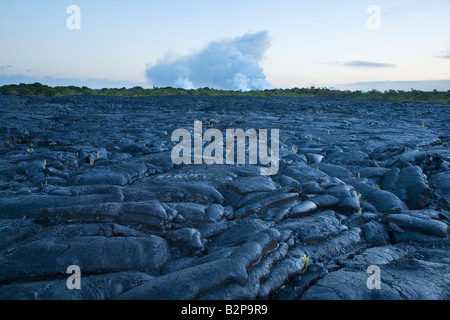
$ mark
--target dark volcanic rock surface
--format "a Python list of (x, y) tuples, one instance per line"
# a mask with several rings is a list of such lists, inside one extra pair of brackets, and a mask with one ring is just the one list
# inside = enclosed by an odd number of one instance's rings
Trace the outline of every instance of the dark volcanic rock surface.
[[(448, 106), (413, 103), (400, 104), (332, 99), (225, 97), (166, 97), (144, 98), (83, 97), (45, 98), (0, 96), (0, 299), (449, 299), (450, 276), (450, 186), (448, 135), (450, 123)], [(272, 176), (261, 176), (261, 165), (173, 165), (170, 152), (177, 143), (170, 140), (175, 129), (187, 129), (193, 137), (195, 120), (203, 121), (203, 129), (218, 129), (225, 135), (226, 129), (280, 129), (280, 153), (279, 172)], [(66, 268), (75, 264), (81, 268), (81, 290), (68, 290)], [(379, 266), (381, 289), (368, 289), (368, 266)]]

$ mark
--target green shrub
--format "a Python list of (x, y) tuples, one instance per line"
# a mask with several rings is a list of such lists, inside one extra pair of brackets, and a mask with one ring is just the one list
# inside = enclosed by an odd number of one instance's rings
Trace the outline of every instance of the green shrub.
[(388, 102), (416, 102), (437, 103), (450, 105), (450, 90), (446, 92), (442, 92), (435, 90), (431, 92), (426, 92), (413, 89), (410, 91), (401, 91), (392, 90), (381, 92), (375, 89), (367, 92), (359, 91), (343, 91), (327, 88), (317, 88), (313, 86), (309, 88), (278, 89), (256, 90), (247, 92), (226, 90), (218, 90), (206, 87), (198, 89), (192, 89), (188, 90), (184, 89), (171, 87), (146, 89), (139, 86), (128, 89), (124, 87), (115, 89), (105, 88), (96, 90), (86, 87), (66, 86), (50, 87), (39, 83), (27, 84), (23, 84), (16, 85), (7, 85), (0, 87), (0, 95), (10, 94), (34, 96), (51, 97), (78, 95), (92, 95), (134, 97), (159, 96), (247, 96), (274, 97), (307, 97), (330, 98), (341, 98), (370, 100)]

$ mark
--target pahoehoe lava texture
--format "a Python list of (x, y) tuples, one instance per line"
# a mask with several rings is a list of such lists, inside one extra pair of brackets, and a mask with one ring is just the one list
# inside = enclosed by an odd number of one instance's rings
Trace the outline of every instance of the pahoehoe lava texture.
[[(77, 97), (49, 98), (0, 96), (0, 299), (449, 299), (450, 277), (449, 231), (450, 215), (449, 131), (450, 121), (448, 106), (414, 103), (401, 104), (333, 99), (225, 97), (157, 97), (151, 98)], [(174, 165), (171, 160), (171, 132), (181, 128), (193, 131), (194, 120), (202, 120), (205, 129), (280, 129), (280, 171), (271, 177), (260, 176), (260, 167), (249, 165)], [(381, 290), (368, 290), (366, 269), (373, 264), (381, 268)], [(66, 270), (72, 264), (81, 268), (81, 290), (68, 290)]]

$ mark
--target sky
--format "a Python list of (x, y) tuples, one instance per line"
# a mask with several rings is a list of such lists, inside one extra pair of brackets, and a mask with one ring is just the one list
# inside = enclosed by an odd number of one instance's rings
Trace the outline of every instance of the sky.
[[(342, 1), (320, 0), (313, 1), (291, 0), (230, 0), (226, 1), (204, 0), (175, 0), (159, 1), (147, 0), (109, 1), (61, 0), (17, 0), (0, 2), (0, 85), (39, 82), (50, 85), (84, 85), (94, 88), (144, 86), (175, 86), (189, 88), (207, 87), (244, 90), (269, 88), (324, 87), (355, 90), (387, 89), (450, 90), (450, 0), (360, 0)], [(79, 15), (67, 9), (73, 4), (80, 9)]]

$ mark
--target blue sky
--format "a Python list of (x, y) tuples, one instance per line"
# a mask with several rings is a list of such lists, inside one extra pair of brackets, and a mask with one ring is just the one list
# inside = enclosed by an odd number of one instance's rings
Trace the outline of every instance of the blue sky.
[[(290, 0), (231, 0), (227, 1), (185, 0), (154, 1), (150, 0), (108, 1), (17, 0), (0, 2), (0, 84), (38, 81), (52, 85), (86, 85), (99, 88), (140, 85), (151, 88), (158, 80), (148, 78), (150, 68), (164, 61), (176, 61), (172, 66), (178, 66), (206, 49), (211, 42), (231, 41), (247, 34), (266, 32), (270, 46), (264, 48), (264, 55), (255, 62), (262, 70), (266, 80), (274, 87), (283, 88), (311, 86), (357, 89), (383, 88), (387, 85), (395, 89), (423, 89), (450, 90), (450, 0), (405, 1), (401, 0), (339, 1), (324, 0), (312, 1)], [(75, 4), (81, 8), (81, 30), (69, 30), (66, 25), (67, 7)], [(367, 26), (368, 15), (367, 8), (373, 4), (380, 8), (380, 29), (370, 30)]]

